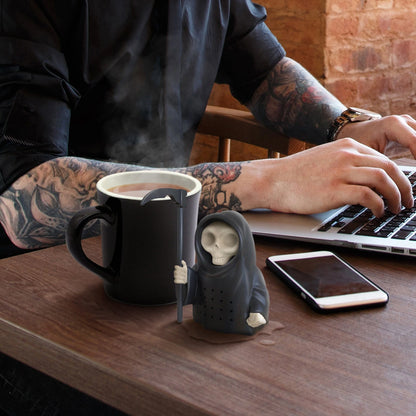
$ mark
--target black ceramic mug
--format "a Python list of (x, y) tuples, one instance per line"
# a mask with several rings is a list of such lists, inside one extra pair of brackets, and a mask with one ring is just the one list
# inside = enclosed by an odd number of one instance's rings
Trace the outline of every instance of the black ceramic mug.
[[(97, 182), (98, 206), (86, 208), (76, 213), (69, 223), (66, 236), (68, 249), (77, 261), (103, 279), (105, 291), (110, 297), (124, 302), (148, 305), (171, 303), (175, 301), (175, 286), (173, 280), (174, 265), (179, 263), (183, 258), (189, 266), (195, 263), (194, 238), (197, 222), (201, 185), (198, 180), (188, 175), (167, 171), (146, 170), (146, 171), (125, 172), (108, 175)], [(102, 265), (97, 264), (86, 255), (81, 244), (82, 232), (89, 222), (100, 218), (102, 245)]]

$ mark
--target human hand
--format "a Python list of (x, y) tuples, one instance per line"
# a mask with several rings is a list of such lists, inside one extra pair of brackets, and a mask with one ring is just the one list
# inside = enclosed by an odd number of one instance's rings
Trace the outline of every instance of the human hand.
[(393, 115), (378, 119), (355, 123), (347, 123), (340, 131), (337, 138), (351, 137), (360, 142), (382, 153), (384, 153), (389, 142), (395, 142), (409, 149), (413, 156), (416, 158), (416, 120), (408, 115)]
[(177, 284), (186, 284), (187, 282), (187, 267), (186, 263), (183, 259), (182, 262), (182, 266), (176, 265), (174, 267), (174, 283)]
[(266, 324), (267, 321), (266, 320), (261, 313), (250, 313), (249, 316), (246, 321), (249, 326), (254, 328), (262, 325)]
[(408, 180), (395, 163), (379, 152), (352, 139), (339, 139), (339, 140), (312, 148), (278, 160), (253, 161), (246, 168), (255, 170), (253, 175), (258, 177), (253, 183), (251, 201), (247, 200), (247, 205), (253, 204), (252, 208), (264, 206), (275, 211), (304, 214), (308, 214), (322, 212), (348, 204), (359, 204), (372, 210), (375, 215), (381, 217), (384, 212), (384, 201), (380, 195), (384, 195), (390, 211), (398, 213), (403, 205), (408, 208), (413, 206), (412, 190)]

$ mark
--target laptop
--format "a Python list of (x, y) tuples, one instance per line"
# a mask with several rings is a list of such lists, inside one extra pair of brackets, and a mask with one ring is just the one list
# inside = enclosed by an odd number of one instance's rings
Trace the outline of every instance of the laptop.
[[(416, 257), (416, 201), (413, 209), (402, 209), (401, 213), (394, 215), (387, 208), (382, 218), (377, 218), (373, 216), (370, 210), (358, 205), (349, 205), (322, 213), (313, 215), (284, 214), (265, 210), (253, 210), (243, 214), (254, 235), (269, 236), (284, 239), (296, 240), (320, 244), (361, 249), (385, 253), (391, 253)], [(416, 166), (400, 166), (412, 184), (414, 198), (416, 198)]]

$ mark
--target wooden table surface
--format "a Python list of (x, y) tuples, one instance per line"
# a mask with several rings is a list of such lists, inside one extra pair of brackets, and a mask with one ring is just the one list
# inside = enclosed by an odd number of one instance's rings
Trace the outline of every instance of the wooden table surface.
[[(143, 307), (121, 304), (105, 296), (100, 278), (80, 266), (70, 255), (64, 245), (1, 260), (0, 311), (0, 350), (9, 355), (127, 413), (137, 415), (329, 415), (382, 415), (403, 416), (416, 414), (416, 260), (407, 258), (342, 250), (334, 250), (390, 293), (390, 301), (387, 307), (325, 315), (316, 314), (265, 267), (265, 257), (274, 254), (316, 250), (317, 246), (256, 237), (257, 263), (265, 276), (271, 299), (270, 319), (282, 323), (285, 327), (268, 335), (262, 334), (248, 341), (214, 344), (191, 337), (182, 325), (176, 324), (176, 306)], [(86, 249), (94, 256), (100, 251), (99, 239), (85, 240)], [(189, 305), (185, 309), (185, 318), (190, 316), (191, 310)]]
[[(257, 262), (265, 277), (271, 299), (270, 320), (284, 324), (284, 328), (268, 334), (261, 334), (246, 341), (217, 344), (193, 338), (185, 329), (186, 325), (176, 323), (176, 305), (149, 307), (127, 305), (111, 300), (105, 295), (100, 278), (80, 266), (68, 253), (65, 245), (0, 260), (1, 274), (0, 297), (0, 351), (127, 413), (134, 415), (320, 415), (401, 416), (416, 415), (416, 261), (410, 258), (361, 252), (345, 249), (332, 249), (389, 292), (390, 301), (387, 307), (325, 315), (316, 314), (265, 267), (265, 260), (268, 255), (316, 250), (317, 246), (265, 238), (256, 238)], [(99, 238), (85, 240), (85, 249), (92, 257), (99, 259), (100, 245)], [(191, 306), (186, 306), (185, 319), (191, 317)]]

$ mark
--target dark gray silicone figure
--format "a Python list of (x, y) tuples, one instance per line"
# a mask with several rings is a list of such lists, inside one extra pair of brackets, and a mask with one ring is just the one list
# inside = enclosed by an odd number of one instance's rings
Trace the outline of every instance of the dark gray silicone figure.
[(263, 275), (256, 265), (256, 257), (254, 241), (247, 222), (242, 215), (234, 211), (226, 211), (209, 215), (202, 219), (198, 225), (195, 236), (195, 242), (197, 262), (193, 269), (188, 269), (183, 261), (182, 266), (175, 266), (174, 276), (176, 284), (186, 284), (186, 293), (184, 297), (184, 304), (193, 304), (193, 319), (209, 329), (222, 332), (252, 335), (268, 323), (269, 297)]

